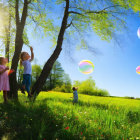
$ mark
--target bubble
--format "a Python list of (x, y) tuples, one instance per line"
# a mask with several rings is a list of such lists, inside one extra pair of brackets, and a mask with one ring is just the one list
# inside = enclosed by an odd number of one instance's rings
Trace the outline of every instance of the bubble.
[(140, 67), (139, 65), (136, 69), (136, 73), (140, 75)]
[(137, 31), (138, 38), (140, 39), (140, 26)]
[(81, 62), (80, 60), (79, 67), (79, 71), (84, 74), (88, 74), (92, 73), (94, 69), (94, 65), (91, 61), (87, 60), (82, 60)]

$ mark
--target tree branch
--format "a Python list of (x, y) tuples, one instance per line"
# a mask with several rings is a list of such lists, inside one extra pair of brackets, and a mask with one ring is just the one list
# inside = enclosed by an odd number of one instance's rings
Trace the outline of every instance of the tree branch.
[(122, 5), (114, 5), (107, 7), (102, 10), (110, 9), (108, 8), (120, 7)]
[(69, 14), (77, 14), (83, 16), (85, 16), (84, 13), (81, 13), (73, 11), (69, 11)]
[(70, 23), (70, 25), (69, 23), (66, 27), (66, 29), (70, 27), (72, 24), (73, 19)]
[(24, 0), (24, 5), (22, 14), (21, 21), (22, 26), (24, 26), (26, 21), (27, 15), (28, 5), (28, 1), (26, 0)]
[[(99, 11), (92, 11), (88, 10), (90, 11), (85, 11), (85, 10), (81, 8), (71, 7), (73, 8), (81, 10), (81, 13), (76, 11), (69, 11), (69, 13), (76, 14), (83, 16), (85, 16), (85, 14), (89, 14), (92, 13), (90, 14), (94, 13), (95, 14), (105, 13), (109, 12), (105, 9), (107, 9), (120, 6), (121, 5), (112, 5), (114, 6), (110, 6), (103, 9)], [(83, 10), (83, 14), (82, 12)]]
[(110, 6), (103, 9), (99, 11), (89, 11), (84, 13), (96, 13), (97, 14), (101, 13), (105, 13), (109, 12), (105, 10), (111, 8), (112, 8), (120, 6), (121, 5), (112, 5), (114, 6)]
[(16, 20), (16, 26), (20, 25), (19, 24), (19, 0), (16, 0), (15, 10)]

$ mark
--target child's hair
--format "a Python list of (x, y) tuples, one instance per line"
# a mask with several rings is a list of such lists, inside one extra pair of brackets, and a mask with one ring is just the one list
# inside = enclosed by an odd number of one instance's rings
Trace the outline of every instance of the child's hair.
[(23, 58), (26, 52), (21, 52), (20, 57), (20, 66), (22, 66), (22, 64)]
[(20, 58), (23, 62), (23, 58), (26, 52), (21, 52), (20, 57)]
[(2, 65), (2, 60), (3, 62), (4, 57), (0, 57), (0, 65)]
[(77, 87), (73, 87), (72, 90), (74, 91), (78, 89)]

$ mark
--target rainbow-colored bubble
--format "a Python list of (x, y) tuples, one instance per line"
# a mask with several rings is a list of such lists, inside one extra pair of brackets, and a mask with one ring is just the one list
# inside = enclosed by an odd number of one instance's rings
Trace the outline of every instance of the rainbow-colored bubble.
[(81, 62), (80, 60), (79, 67), (79, 71), (84, 74), (88, 74), (92, 73), (94, 69), (94, 65), (91, 61), (87, 60), (82, 60)]
[(136, 73), (139, 74), (140, 74), (140, 67), (139, 65), (136, 69)]
[(140, 38), (140, 26), (137, 31), (138, 38)]

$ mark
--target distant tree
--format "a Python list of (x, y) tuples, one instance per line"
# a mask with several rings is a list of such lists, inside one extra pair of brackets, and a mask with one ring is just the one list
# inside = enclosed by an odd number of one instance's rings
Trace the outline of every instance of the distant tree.
[(92, 78), (93, 77), (89, 77), (87, 80), (83, 81), (74, 81), (74, 82), (73, 86), (78, 87), (78, 92), (84, 94), (90, 95), (103, 96), (109, 96), (109, 94), (107, 90), (104, 90), (97, 88), (95, 82)]
[(78, 87), (81, 85), (81, 82), (77, 80), (76, 80), (73, 82), (73, 86)]
[(32, 65), (32, 85), (35, 83), (39, 76), (42, 70), (42, 67), (40, 65), (34, 64), (36, 65)]
[(95, 89), (95, 81), (91, 78), (93, 77), (90, 77), (86, 80), (81, 82), (79, 86), (79, 90), (78, 88), (79, 92), (83, 93), (84, 91), (85, 94), (89, 94), (91, 92)]
[(70, 92), (72, 91), (72, 85), (71, 80), (68, 74), (64, 74), (63, 83), (63, 84), (65, 88), (65, 92), (69, 93)]
[(57, 86), (61, 86), (63, 83), (64, 71), (61, 65), (58, 61), (56, 61), (53, 66), (51, 71), (47, 80), (49, 83), (49, 90), (50, 90), (56, 87)]
[(72, 87), (71, 80), (69, 76), (69, 75), (64, 73), (63, 81), (61, 86), (57, 86), (52, 90), (56, 91), (68, 93), (71, 93), (72, 91)]

